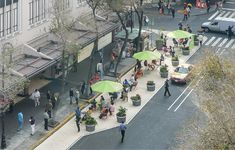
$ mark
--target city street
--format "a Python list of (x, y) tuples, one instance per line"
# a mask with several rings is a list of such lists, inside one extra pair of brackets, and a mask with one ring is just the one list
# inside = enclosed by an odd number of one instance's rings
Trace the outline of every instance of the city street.
[[(81, 149), (169, 149), (175, 146), (178, 137), (184, 127), (195, 115), (204, 116), (197, 108), (194, 102), (196, 96), (192, 88), (187, 85), (178, 85), (170, 84), (171, 97), (163, 97), (164, 87), (159, 90), (155, 95), (144, 107), (127, 126), (127, 130), (125, 140), (123, 144), (120, 141), (121, 136), (118, 128), (111, 129), (83, 137), (83, 138), (77, 141), (69, 148), (74, 150)], [(27, 97), (22, 101), (16, 104), (12, 114), (7, 113), (5, 116), (5, 128), (7, 144), (8, 149), (26, 149), (31, 145), (36, 142), (47, 133), (43, 128), (43, 114), (47, 100), (46, 99), (46, 93), (48, 89), (54, 92), (60, 92), (62, 84), (61, 79), (56, 79), (51, 82), (40, 90), (42, 95), (41, 100), (41, 106), (34, 108), (34, 102)], [(235, 53), (235, 37), (229, 41), (226, 34), (216, 33), (205, 33), (207, 40), (203, 42), (203, 47), (198, 50), (186, 63), (195, 64), (204, 56), (206, 50), (212, 51), (222, 57), (232, 57)], [(71, 87), (80, 87), (82, 81), (86, 80), (88, 72), (87, 67), (90, 59), (87, 59), (78, 64), (78, 72), (69, 74), (65, 88), (65, 93), (61, 93), (61, 99), (56, 116), (59, 121), (63, 120), (67, 115), (74, 111), (77, 105), (69, 105), (69, 94), (68, 92)], [(150, 21), (148, 28), (144, 27), (144, 29), (150, 30), (163, 30), (172, 31), (178, 29), (178, 24), (183, 18), (183, 14), (176, 13), (176, 17), (172, 19), (171, 15), (161, 15), (155, 10), (149, 10), (144, 14), (149, 17)], [(182, 22), (186, 27), (187, 23), (191, 28), (193, 33), (197, 34), (200, 29), (202, 22), (211, 21), (218, 16), (225, 17), (235, 18), (235, 5), (232, 0), (228, 0), (224, 5), (225, 9), (220, 13), (213, 11), (209, 14), (193, 15), (189, 18), (187, 22)], [(24, 126), (22, 132), (17, 132), (17, 113), (22, 111), (24, 115)], [(30, 116), (34, 116), (36, 120), (36, 132), (34, 136), (30, 136), (30, 126), (28, 122)], [(109, 63), (111, 50), (113, 46), (112, 44), (104, 49), (105, 53), (104, 60), (105, 63)], [(95, 60), (93, 64), (93, 70), (95, 70), (96, 64), (100, 59), (99, 53), (96, 53)], [(82, 99), (79, 103), (83, 103)], [(136, 20), (136, 15), (133, 19)]]
[[(194, 103), (194, 99), (196, 98), (194, 91), (186, 85), (184, 86), (170, 85), (170, 91), (172, 92), (172, 96), (168, 98), (163, 96), (164, 88), (159, 91), (127, 126), (126, 138), (124, 144), (120, 143), (120, 138), (121, 136), (117, 128), (112, 129), (91, 135), (84, 137), (72, 146), (70, 149), (169, 149), (173, 147), (177, 141), (177, 135), (179, 135), (183, 128), (195, 115), (203, 117), (203, 114), (199, 111)], [(232, 52), (234, 54), (235, 44), (234, 39), (228, 40), (226, 34), (214, 33), (207, 33), (204, 35), (209, 38), (204, 42), (203, 47), (196, 52), (188, 61), (188, 63), (194, 64), (198, 62), (205, 53), (205, 49), (212, 51), (222, 57), (230, 57)], [(160, 29), (163, 27), (168, 30), (175, 30), (179, 21), (182, 20), (178, 14), (177, 21), (165, 16), (151, 16), (154, 24), (150, 27)], [(196, 16), (192, 16), (187, 23), (191, 26), (193, 31), (197, 31), (202, 23), (210, 20), (220, 14), (216, 13), (208, 15)], [(235, 11), (228, 10), (224, 10), (223, 15), (229, 12), (228, 16), (234, 13)]]

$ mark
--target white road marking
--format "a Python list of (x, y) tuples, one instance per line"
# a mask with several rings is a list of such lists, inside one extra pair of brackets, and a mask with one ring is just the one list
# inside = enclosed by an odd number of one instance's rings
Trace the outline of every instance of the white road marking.
[(178, 109), (184, 102), (194, 89), (191, 89), (191, 90), (182, 101), (174, 111), (175, 113)]
[(222, 11), (217, 17), (220, 17), (226, 13), (226, 11)]
[(235, 43), (231, 48), (231, 49), (235, 49)]
[(235, 4), (235, 2), (224, 2), (227, 4)]
[(234, 11), (235, 9), (227, 8), (222, 8), (222, 10), (227, 10)]
[(225, 48), (229, 48), (231, 44), (235, 41), (234, 39), (231, 39), (227, 44), (225, 47)]
[(223, 53), (226, 49), (223, 49), (219, 55), (222, 55)]
[(208, 20), (212, 20), (215, 16), (219, 14), (219, 11), (215, 12)]
[(221, 49), (222, 48), (219, 48), (216, 50), (216, 54), (219, 53), (219, 52)]
[(228, 12), (222, 17), (227, 18), (228, 16), (228, 14), (229, 16), (231, 12)]
[(228, 39), (226, 37), (218, 46), (218, 47), (222, 47), (226, 42)]
[(223, 38), (219, 37), (211, 46), (214, 46), (212, 47), (217, 46), (215, 45), (219, 43), (218, 42)]
[(213, 36), (205, 45), (207, 45), (208, 46), (216, 37)]
[(234, 12), (227, 18), (235, 18), (235, 12)]
[(174, 104), (178, 101), (180, 97), (184, 94), (191, 84), (191, 82), (179, 96), (172, 104), (168, 109), (169, 111), (171, 109)]

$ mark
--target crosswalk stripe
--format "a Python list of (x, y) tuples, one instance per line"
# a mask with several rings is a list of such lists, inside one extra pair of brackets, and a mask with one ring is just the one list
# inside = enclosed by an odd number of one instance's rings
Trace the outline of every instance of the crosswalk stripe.
[(229, 48), (229, 47), (235, 40), (233, 39), (229, 41), (225, 47), (225, 48)]
[(235, 18), (235, 12), (234, 12), (227, 18)]
[(235, 43), (231, 48), (231, 49), (235, 49)]
[(216, 38), (214, 36), (204, 45), (208, 45)]
[(228, 39), (226, 37), (218, 46), (218, 47), (222, 47), (226, 42)]
[(222, 11), (217, 17), (220, 17), (226, 13), (226, 11)]
[(230, 15), (231, 12), (227, 12), (224, 16), (221, 16), (225, 18)]
[(219, 43), (218, 42), (223, 38), (219, 37), (211, 46), (214, 46), (212, 47), (217, 46), (215, 45)]
[(215, 16), (219, 14), (219, 11), (218, 11), (212, 15), (208, 20), (212, 20)]

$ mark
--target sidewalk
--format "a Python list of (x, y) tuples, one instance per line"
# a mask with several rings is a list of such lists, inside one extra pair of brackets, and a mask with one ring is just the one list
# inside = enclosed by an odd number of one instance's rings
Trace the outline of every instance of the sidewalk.
[[(98, 123), (94, 132), (90, 133), (86, 131), (85, 130), (85, 126), (83, 123), (81, 126), (81, 130), (78, 134), (75, 120), (75, 116), (56, 132), (52, 135), (45, 141), (35, 148), (37, 150), (54, 149), (61, 150), (68, 149), (81, 138), (87, 135), (96, 133), (105, 130), (113, 128), (118, 126), (119, 124), (116, 120), (116, 116), (114, 115), (112, 116), (108, 116), (108, 118), (104, 120), (105, 119), (99, 119), (98, 117), (100, 113), (96, 111), (92, 113), (92, 116), (95, 117)], [(127, 108), (127, 123), (129, 123), (135, 116), (148, 102), (157, 92), (163, 85), (165, 80), (165, 79), (161, 78), (159, 72), (159, 67), (153, 71), (145, 70), (144, 72), (144, 76), (139, 79), (138, 78), (138, 83), (137, 87), (133, 91), (128, 94), (129, 99), (128, 102), (120, 100), (116, 100), (115, 103), (115, 114), (120, 106)], [(140, 95), (142, 99), (141, 106), (137, 107), (132, 106), (131, 102), (130, 97), (137, 94), (141, 94)], [(185, 63), (199, 48), (200, 47), (195, 47), (191, 50), (190, 55), (186, 56), (180, 55), (179, 60), (180, 58), (180, 64)], [(153, 92), (147, 92), (146, 89), (146, 84), (150, 79), (156, 83), (156, 90)], [(176, 68), (171, 65), (171, 58), (169, 57), (165, 57), (165, 64), (167, 64), (169, 69), (169, 73), (173, 72), (174, 68)], [(121, 82), (125, 79), (129, 79), (132, 73), (133, 73), (133, 69), (132, 69), (121, 78)], [(168, 40), (167, 43), (169, 45), (173, 45), (172, 40)], [(103, 94), (103, 95), (106, 99), (110, 99), (109, 98), (108, 94)], [(177, 54), (181, 53), (179, 51), (175, 53)], [(157, 33), (157, 31), (152, 31)], [(206, 40), (205, 38), (204, 41)]]
[[(54, 92), (61, 92), (62, 83), (60, 79), (54, 79), (50, 83), (39, 90), (41, 93), (41, 98), (40, 102), (41, 102), (40, 106), (34, 108), (34, 102), (27, 97), (20, 102), (15, 105), (13, 113), (6, 113), (5, 117), (5, 132), (7, 144), (7, 149), (28, 149), (28, 147), (37, 141), (48, 133), (44, 130), (43, 125), (44, 124), (43, 115), (46, 103), (47, 103), (46, 94), (47, 90)], [(72, 105), (69, 104), (69, 96), (68, 92), (71, 87), (79, 87), (81, 82), (87, 78), (88, 70), (83, 68), (87, 68), (90, 59), (87, 59), (78, 64), (77, 69), (78, 67), (78, 72), (73, 73), (73, 72), (68, 75), (67, 79), (67, 83), (65, 86), (65, 91), (60, 97), (60, 103), (57, 109), (56, 116), (56, 120), (60, 122), (64, 120), (64, 118), (68, 116), (77, 106), (75, 103)], [(24, 123), (23, 130), (17, 133), (17, 113), (22, 111), (24, 118)], [(30, 136), (31, 130), (28, 120), (29, 120), (30, 116), (34, 116), (36, 121), (36, 131), (34, 136)], [(113, 48), (113, 44), (104, 49), (105, 53), (104, 60), (105, 63), (108, 63), (109, 61), (111, 50)], [(99, 53), (96, 53), (95, 58), (93, 65), (93, 70), (95, 70), (96, 64), (100, 59)], [(78, 104), (84, 103), (82, 99)], [(1, 128), (2, 123), (0, 127)], [(51, 130), (51, 128), (48, 129)]]
[[(195, 7), (192, 7), (190, 14), (190, 16), (197, 16), (209, 14), (214, 13), (216, 10), (216, 6), (215, 5), (211, 5), (211, 7), (209, 11), (209, 13), (207, 13), (207, 9), (205, 8), (198, 8), (194, 6)], [(183, 15), (183, 8), (184, 7), (180, 6), (178, 7), (177, 8), (177, 13), (178, 13)]]

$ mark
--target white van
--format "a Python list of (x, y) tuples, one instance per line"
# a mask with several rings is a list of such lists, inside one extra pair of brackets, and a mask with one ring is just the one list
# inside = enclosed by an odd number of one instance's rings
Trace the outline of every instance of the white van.
[(204, 29), (205, 32), (213, 31), (226, 33), (226, 29), (227, 31), (229, 26), (233, 26), (232, 30), (234, 34), (235, 32), (235, 18), (230, 18), (218, 17), (213, 20), (215, 21), (210, 22), (206, 22), (201, 25), (201, 28)]

